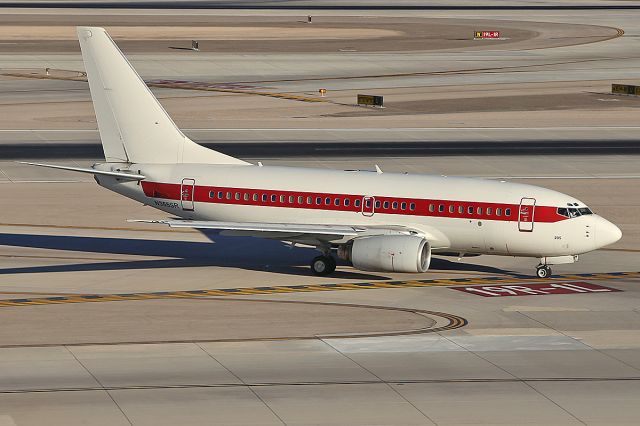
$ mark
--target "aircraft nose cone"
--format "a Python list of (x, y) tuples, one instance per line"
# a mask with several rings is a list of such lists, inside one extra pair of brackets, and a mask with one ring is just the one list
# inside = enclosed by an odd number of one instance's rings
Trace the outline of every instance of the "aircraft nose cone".
[(614, 243), (620, 240), (622, 236), (622, 232), (617, 226), (610, 222), (600, 217), (596, 227), (596, 240), (599, 247), (603, 247)]

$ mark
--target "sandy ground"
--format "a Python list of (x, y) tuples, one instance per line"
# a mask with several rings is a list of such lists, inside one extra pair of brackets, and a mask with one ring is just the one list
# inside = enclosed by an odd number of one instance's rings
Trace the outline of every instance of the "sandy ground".
[[(65, 310), (55, 306), (42, 309), (0, 310), (3, 326), (0, 330), (0, 345), (81, 343), (92, 342), (139, 342), (189, 340), (279, 338), (311, 338), (318, 335), (393, 332), (427, 328), (435, 324), (434, 320), (415, 313), (365, 307), (313, 304), (295, 304), (245, 300), (191, 299), (185, 300), (106, 303), (94, 306), (87, 304), (80, 306), (67, 305)], [(16, 334), (14, 330), (27, 318), (31, 322), (34, 332), (27, 334)], [(49, 323), (52, 314), (61, 318), (54, 325)], [(129, 325), (136, 323), (140, 326), (134, 328)], [(359, 321), (350, 321), (355, 315)], [(117, 324), (113, 320), (115, 315), (118, 319)], [(292, 323), (298, 324), (294, 331)], [(252, 312), (243, 316), (242, 312)]]
[[(379, 89), (376, 93), (385, 96), (385, 109), (364, 108), (355, 106), (357, 91), (330, 91), (326, 103), (309, 103), (261, 96), (207, 92), (155, 90), (167, 110), (180, 128), (297, 128), (462, 127), (486, 126), (505, 127), (517, 127), (525, 123), (529, 126), (580, 126), (585, 124), (607, 126), (625, 126), (633, 123), (640, 107), (640, 97), (612, 96), (606, 92), (611, 88), (607, 81), (564, 85), (561, 89), (557, 83), (514, 86), (504, 85), (491, 85), (467, 87), (426, 87), (406, 89)], [(92, 105), (89, 100), (69, 100), (34, 103), (13, 102), (8, 99), (0, 104), (0, 129), (96, 129), (96, 124)], [(86, 89), (86, 83), (74, 82), (78, 89)], [(317, 97), (312, 92), (303, 96)]]
[[(59, 18), (53, 26), (47, 15), (2, 15), (0, 21), (0, 40), (6, 40), (2, 48), (5, 52), (77, 52), (77, 46), (73, 26), (107, 26), (124, 52), (165, 52), (170, 48), (180, 47), (175, 42), (200, 38), (200, 51), (207, 52), (326, 52), (346, 51), (371, 52), (453, 50), (471, 47), (475, 50), (541, 48), (582, 44), (606, 40), (621, 34), (617, 28), (603, 26), (478, 19), (380, 18), (353, 17), (349, 18), (329, 17), (317, 17), (310, 26), (304, 19), (251, 16), (247, 17), (184, 16), (167, 19), (150, 19), (147, 15), (136, 19), (119, 16), (86, 16), (68, 15)], [(473, 34), (478, 30), (501, 31), (501, 40), (476, 41)]]
[[(403, 32), (383, 29), (333, 28), (319, 28), (311, 26), (302, 26), (295, 28), (250, 26), (216, 27), (160, 26), (147, 27), (133, 26), (109, 26), (105, 28), (114, 39), (142, 40), (171, 40), (182, 39), (187, 40), (196, 39), (219, 40), (308, 40), (321, 39), (325, 40), (338, 39), (363, 39), (402, 36)], [(72, 26), (2, 26), (0, 30), (0, 39), (29, 41), (34, 40), (77, 40), (76, 28)]]

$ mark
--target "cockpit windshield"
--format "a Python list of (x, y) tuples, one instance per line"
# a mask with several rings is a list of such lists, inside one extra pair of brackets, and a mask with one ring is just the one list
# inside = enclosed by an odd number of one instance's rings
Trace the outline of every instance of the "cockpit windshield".
[(567, 208), (561, 207), (556, 210), (558, 214), (565, 217), (572, 218), (578, 217), (584, 215), (590, 215), (594, 213), (588, 208), (584, 207), (577, 208), (571, 207)]

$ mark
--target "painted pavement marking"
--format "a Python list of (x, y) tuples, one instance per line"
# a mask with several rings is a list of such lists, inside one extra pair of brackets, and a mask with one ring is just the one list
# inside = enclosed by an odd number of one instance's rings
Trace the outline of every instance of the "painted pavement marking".
[(453, 287), (452, 289), (484, 297), (510, 297), (567, 294), (588, 294), (608, 292), (620, 292), (621, 290), (585, 282), (577, 281), (570, 282), (540, 283), (524, 283), (516, 285), (484, 285)]
[(609, 273), (595, 273), (559, 275), (546, 279), (515, 277), (501, 277), (457, 278), (395, 281), (317, 284), (280, 286), (246, 287), (219, 289), (209, 289), (110, 294), (72, 294), (47, 297), (0, 299), (0, 307), (10, 307), (78, 303), (167, 299), (261, 295), (310, 292), (396, 288), (449, 287), (469, 293), (483, 295), (480, 290), (484, 289), (485, 297), (525, 295), (612, 292), (620, 290), (583, 282), (583, 280), (605, 280), (625, 278), (640, 278), (640, 272), (611, 272)]

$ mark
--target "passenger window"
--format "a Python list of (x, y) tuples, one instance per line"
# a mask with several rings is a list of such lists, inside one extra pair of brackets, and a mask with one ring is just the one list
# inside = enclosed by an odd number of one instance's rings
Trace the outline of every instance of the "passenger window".
[(341, 199), (340, 198), (336, 198), (334, 201), (334, 205), (336, 206), (340, 206), (341, 202)]
[(449, 213), (454, 213), (455, 211), (455, 207), (454, 205), (450, 205), (449, 208)]
[(434, 204), (430, 204), (429, 206), (429, 210), (430, 212), (434, 212), (435, 211), (435, 207)]
[(402, 202), (401, 205), (401, 210), (406, 210), (407, 207), (407, 203), (406, 202)]
[(240, 200), (241, 196), (242, 195), (238, 192), (236, 192), (235, 195), (235, 200)]
[(356, 207), (360, 207), (361, 203), (360, 199), (356, 199), (354, 202), (354, 206)]
[(393, 210), (397, 210), (398, 208), (398, 203), (399, 202), (395, 201), (392, 204), (392, 208)]
[(211, 198), (215, 198), (215, 193), (214, 191), (210, 191), (209, 193), (209, 197)]
[(218, 198), (221, 199), (223, 198), (223, 193), (224, 192), (220, 191), (218, 193)]
[(389, 207), (389, 201), (384, 201), (383, 207), (385, 208), (383, 209), (388, 209)]
[(488, 215), (492, 215), (493, 211), (493, 208), (491, 207), (487, 207), (486, 214)]
[(349, 206), (350, 204), (350, 199), (346, 198), (345, 200), (344, 198), (344, 206)]
[(512, 209), (508, 208), (506, 209), (505, 210), (505, 216), (510, 216), (511, 214), (511, 210)]
[(321, 205), (322, 203), (322, 198), (320, 197), (316, 197), (316, 203), (317, 205)]
[(232, 194), (231, 192), (227, 192), (226, 195), (226, 199), (230, 200), (232, 198)]
[(440, 212), (444, 212), (444, 205), (442, 204), (440, 204), (438, 208), (439, 213)]
[(312, 204), (313, 202), (313, 200), (311, 196), (308, 196), (306, 202), (306, 204)]
[(415, 203), (410, 203), (410, 207), (409, 205), (411, 211), (414, 211), (416, 207)]
[(253, 201), (256, 202), (258, 201), (258, 195), (259, 194), (255, 193), (253, 195)]
[(381, 201), (377, 200), (376, 202), (375, 200), (375, 207), (376, 209), (380, 209), (381, 205)]
[(278, 197), (274, 194), (271, 195), (271, 200), (272, 202), (276, 202), (277, 198)]
[(244, 197), (243, 197), (245, 201), (248, 201), (250, 197), (251, 196), (247, 193), (244, 193)]
[(481, 207), (477, 207), (476, 211), (478, 215), (482, 215), (483, 211), (483, 208)]
[(369, 208), (371, 207), (371, 199), (366, 199), (365, 202), (366, 207)]
[(302, 196), (298, 196), (298, 204), (303, 204), (304, 202), (304, 197)]
[(268, 195), (266, 194), (262, 194), (262, 198), (261, 196), (262, 202), (267, 202), (268, 198)]
[(285, 201), (285, 197), (284, 195), (280, 195), (279, 199), (280, 201), (280, 203), (284, 203)]
[(463, 214), (464, 212), (464, 206), (460, 205), (458, 208), (458, 212), (459, 214)]
[(468, 214), (473, 214), (474, 209), (473, 206), (469, 206), (467, 210), (468, 212)]
[(289, 196), (289, 203), (292, 204), (294, 203), (295, 199), (295, 197), (293, 196)]
[(496, 215), (498, 216), (502, 216), (502, 208), (497, 208), (496, 211)]
[(325, 205), (330, 205), (331, 203), (331, 199), (330, 197), (326, 197), (325, 200)]

